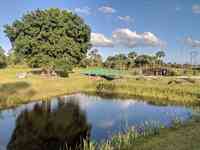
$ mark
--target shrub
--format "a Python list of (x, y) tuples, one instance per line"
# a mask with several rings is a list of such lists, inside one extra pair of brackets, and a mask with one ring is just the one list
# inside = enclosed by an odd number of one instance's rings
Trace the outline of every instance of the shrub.
[(97, 83), (96, 87), (96, 91), (99, 92), (113, 92), (115, 90), (116, 86), (114, 83), (107, 82), (103, 81), (101, 81)]

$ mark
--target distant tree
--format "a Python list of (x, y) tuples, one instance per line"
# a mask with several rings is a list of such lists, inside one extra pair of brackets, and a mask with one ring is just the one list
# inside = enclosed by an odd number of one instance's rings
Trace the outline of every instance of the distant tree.
[(98, 67), (102, 66), (103, 62), (102, 57), (99, 53), (98, 49), (92, 49), (89, 54), (89, 62), (90, 64), (89, 65), (94, 67)]
[(135, 60), (137, 57), (137, 53), (133, 51), (129, 53), (128, 54), (129, 64), (129, 68), (133, 68), (135, 65)]
[(21, 20), (17, 20), (11, 25), (5, 25), (5, 32), (12, 44), (14, 52), (17, 56), (21, 56), (31, 67), (43, 67), (47, 69), (54, 69), (58, 67), (57, 64), (66, 64), (64, 66), (68, 65), (73, 66), (77, 65), (82, 59), (86, 57), (87, 51), (91, 46), (90, 41), (90, 28), (81, 18), (74, 14), (65, 10), (55, 9), (51, 8), (46, 10), (39, 10), (33, 11), (23, 16)]
[(145, 54), (139, 55), (135, 52), (133, 51), (129, 53), (128, 53), (127, 57), (125, 54), (118, 54), (113, 56), (109, 56), (104, 63), (106, 67), (117, 69), (129, 69), (135, 67), (141, 67), (145, 66), (147, 67), (151, 67), (157, 64), (162, 64), (163, 62), (162, 58), (166, 57), (164, 51), (160, 51), (158, 52), (154, 55), (149, 55)]
[(104, 63), (105, 67), (112, 68), (116, 67), (115, 66), (115, 63), (114, 56), (108, 56), (105, 62)]
[(119, 69), (128, 69), (129, 62), (128, 57), (124, 54), (116, 54), (118, 55), (108, 57), (105, 62), (105, 66), (110, 68)]
[(156, 57), (160, 59), (164, 58), (165, 56), (165, 52), (163, 51), (159, 51), (156, 53)]
[(140, 55), (136, 58), (135, 62), (137, 67), (138, 66), (139, 67), (140, 66), (149, 65), (153, 63), (153, 57), (148, 55)]
[(156, 60), (157, 58), (157, 63), (160, 64), (164, 63), (163, 62), (163, 60), (162, 60), (165, 56), (165, 52), (163, 51), (159, 51), (155, 54)]
[(136, 59), (137, 55), (137, 53), (133, 51), (129, 53), (128, 54), (128, 58), (135, 59)]
[(98, 49), (91, 49), (93, 50), (89, 51), (88, 56), (86, 58), (82, 59), (79, 65), (81, 67), (102, 67), (103, 65), (103, 61), (102, 57), (99, 53)]
[(0, 68), (5, 68), (7, 65), (7, 59), (4, 51), (2, 47), (0, 45)]

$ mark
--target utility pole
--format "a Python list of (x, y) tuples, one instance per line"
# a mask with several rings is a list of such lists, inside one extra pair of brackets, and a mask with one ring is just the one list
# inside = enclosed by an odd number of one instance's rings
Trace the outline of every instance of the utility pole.
[(199, 55), (198, 51), (191, 51), (190, 54), (190, 62), (192, 66), (198, 65), (197, 64), (198, 56)]

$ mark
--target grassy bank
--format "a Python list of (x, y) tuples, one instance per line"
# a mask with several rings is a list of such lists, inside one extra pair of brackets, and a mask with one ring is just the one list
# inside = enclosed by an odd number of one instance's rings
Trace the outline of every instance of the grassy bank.
[(200, 148), (200, 134), (199, 119), (197, 120), (192, 120), (189, 122), (185, 124), (177, 124), (171, 128), (164, 128), (156, 129), (152, 130), (152, 128), (146, 130), (145, 134), (140, 134), (136, 132), (132, 131), (127, 132), (129, 133), (117, 135), (110, 140), (106, 142), (99, 145), (96, 145), (92, 143), (87, 144), (86, 142), (84, 149), (85, 150), (97, 150), (95, 149), (104, 150), (199, 150)]
[(149, 101), (153, 103), (163, 104), (167, 103), (171, 103), (195, 105), (199, 105), (200, 103), (200, 82), (199, 80), (189, 79), (183, 79), (167, 78), (161, 77), (163, 78), (152, 78), (136, 77), (138, 78), (126, 79), (121, 79), (113, 81), (114, 82), (104, 81), (97, 82), (95, 83), (96, 91), (99, 93), (103, 95), (117, 95), (120, 97), (124, 98), (135, 97)]
[(45, 100), (50, 98), (51, 97), (65, 94), (69, 94), (80, 91), (83, 89), (92, 82), (88, 78), (84, 76), (80, 76), (79, 72), (74, 73), (70, 74), (69, 78), (47, 78), (39, 76), (33, 75), (25, 79), (17, 79), (16, 74), (20, 72), (24, 72), (29, 71), (29, 69), (17, 68), (13, 69), (12, 67), (12, 69), (8, 69), (0, 70), (0, 108), (5, 108), (11, 106), (15, 106), (15, 105), (35, 100)]
[(148, 100), (155, 103), (167, 103), (169, 102), (181, 104), (190, 104), (195, 105), (199, 104), (200, 94), (200, 81), (197, 79), (177, 79), (172, 77), (164, 78), (155, 78), (135, 77), (131, 78), (119, 79), (112, 81), (97, 81), (90, 79), (86, 76), (80, 74), (79, 70), (77, 70), (73, 73), (69, 75), (69, 78), (47, 78), (35, 75), (31, 75), (31, 76), (25, 79), (17, 79), (16, 75), (17, 73), (30, 71), (30, 69), (19, 68), (11, 68), (0, 70), (0, 109), (4, 108), (27, 102), (34, 100), (45, 100), (50, 98), (50, 97), (78, 92), (82, 92), (97, 93), (103, 95), (113, 95), (122, 97), (126, 98), (135, 97), (142, 99)]

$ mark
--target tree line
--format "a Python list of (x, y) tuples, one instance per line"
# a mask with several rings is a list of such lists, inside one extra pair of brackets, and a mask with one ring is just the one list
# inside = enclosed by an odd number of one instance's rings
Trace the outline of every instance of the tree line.
[(97, 49), (94, 49), (90, 51), (87, 58), (83, 59), (80, 64), (81, 67), (105, 67), (115, 69), (125, 69), (123, 70), (130, 69), (135, 67), (152, 66), (160, 65), (164, 64), (163, 58), (165, 57), (165, 52), (163, 51), (159, 51), (154, 54), (156, 55), (150, 55), (144, 54), (140, 55), (138, 54), (134, 51), (129, 52), (127, 55), (122, 53), (121, 54), (117, 54), (113, 56), (109, 56), (104, 62), (102, 58), (102, 57)]

